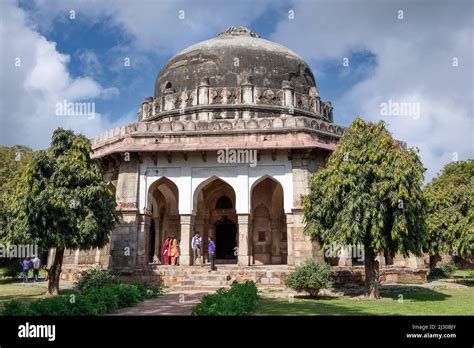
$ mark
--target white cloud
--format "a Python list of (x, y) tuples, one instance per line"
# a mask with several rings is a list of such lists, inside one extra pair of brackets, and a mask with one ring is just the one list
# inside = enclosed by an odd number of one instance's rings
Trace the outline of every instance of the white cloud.
[(104, 88), (90, 77), (84, 77), (72, 78), (68, 70), (69, 56), (58, 52), (55, 43), (48, 40), (28, 26), (25, 12), (17, 7), (14, 1), (2, 0), (0, 30), (1, 43), (0, 88), (1, 102), (0, 107), (1, 143), (5, 145), (12, 145), (18, 143), (26, 144), (35, 148), (44, 148), (48, 146), (52, 132), (56, 127), (71, 128), (89, 136), (93, 136), (112, 126), (111, 122), (101, 117), (99, 112), (94, 119), (83, 116), (66, 117), (55, 115), (55, 105), (65, 100), (69, 102), (80, 101), (92, 102), (97, 98), (110, 98), (119, 94), (115, 87)]
[[(286, 44), (305, 57), (317, 60), (334, 59), (338, 61), (356, 51), (367, 50), (376, 55), (377, 65), (372, 74), (352, 87), (340, 100), (333, 101), (337, 121), (349, 121), (359, 115), (368, 120), (375, 121), (382, 119), (389, 123), (389, 128), (397, 138), (407, 142), (409, 146), (418, 147), (423, 161), (428, 170), (426, 175), (428, 179), (435, 175), (446, 163), (452, 161), (456, 153), (459, 159), (473, 158), (473, 60), (472, 3), (463, 0), (449, 3), (434, 0), (429, 3), (408, 1), (384, 2), (362, 1), (357, 2), (337, 1), (323, 3), (307, 1), (294, 1), (295, 20), (280, 21), (272, 39)], [(418, 102), (421, 110), (420, 118), (405, 116), (381, 116), (380, 104), (390, 100), (397, 102)], [(453, 57), (459, 58), (459, 67), (452, 67)], [(301, 33), (311, 34), (311, 44), (307, 44), (309, 39)], [(403, 20), (398, 19), (399, 10), (403, 11)]]

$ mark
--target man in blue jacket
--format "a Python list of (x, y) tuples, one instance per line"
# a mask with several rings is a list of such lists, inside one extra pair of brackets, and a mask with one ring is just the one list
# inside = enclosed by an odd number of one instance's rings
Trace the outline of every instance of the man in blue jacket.
[(209, 271), (209, 272), (214, 271), (216, 270), (215, 263), (215, 252), (216, 246), (214, 241), (212, 237), (209, 237), (209, 242), (208, 249), (209, 259), (211, 264), (211, 268)]

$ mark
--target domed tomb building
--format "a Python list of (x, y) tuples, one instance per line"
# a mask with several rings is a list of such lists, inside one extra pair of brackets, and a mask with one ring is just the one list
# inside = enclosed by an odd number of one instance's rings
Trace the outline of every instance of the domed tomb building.
[(65, 253), (64, 268), (95, 263), (122, 270), (132, 270), (151, 264), (163, 264), (161, 250), (165, 237), (174, 235), (180, 242), (181, 254), (179, 260), (180, 266), (193, 265), (191, 239), (196, 231), (204, 238), (203, 255), (207, 261), (207, 237), (215, 237), (217, 263), (233, 263), (243, 267), (254, 265), (295, 265), (307, 258), (315, 258), (324, 262), (324, 256), (318, 245), (305, 236), (301, 197), (309, 192), (311, 174), (323, 167), (342, 135), (343, 128), (333, 123), (333, 108), (330, 102), (321, 99), (314, 75), (306, 61), (286, 47), (264, 39), (247, 28), (231, 27), (212, 39), (194, 45), (173, 56), (157, 75), (153, 97), (146, 97), (139, 108), (137, 122), (114, 129), (92, 139), (93, 157), (101, 160), (107, 181), (116, 195), (117, 207), (122, 213), (122, 221), (113, 232), (108, 247), (85, 252), (71, 251)]

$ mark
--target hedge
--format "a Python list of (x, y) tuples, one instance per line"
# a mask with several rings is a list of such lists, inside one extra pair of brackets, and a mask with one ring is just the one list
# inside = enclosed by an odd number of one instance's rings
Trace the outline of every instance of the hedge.
[(156, 287), (146, 288), (141, 284), (112, 284), (104, 286), (100, 288), (92, 288), (82, 295), (80, 293), (65, 295), (60, 295), (32, 302), (29, 304), (16, 300), (6, 301), (4, 307), (2, 314), (6, 316), (63, 316), (86, 315), (100, 315), (109, 314), (121, 308), (129, 307), (135, 305), (140, 301), (160, 295), (162, 290)]
[(192, 311), (192, 315), (199, 316), (242, 316), (251, 313), (256, 307), (258, 300), (257, 289), (255, 283), (252, 281), (247, 281), (244, 283), (240, 283), (234, 282), (230, 289), (226, 290), (221, 288), (216, 293), (207, 295), (202, 298), (200, 303), (193, 307)]

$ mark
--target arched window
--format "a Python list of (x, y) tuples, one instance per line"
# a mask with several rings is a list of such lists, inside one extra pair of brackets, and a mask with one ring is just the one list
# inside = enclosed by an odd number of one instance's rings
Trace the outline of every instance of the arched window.
[(171, 82), (167, 81), (165, 85), (165, 89), (169, 89), (173, 87), (172, 86)]
[(226, 196), (223, 196), (219, 198), (216, 203), (216, 209), (232, 209), (232, 203), (231, 199)]

